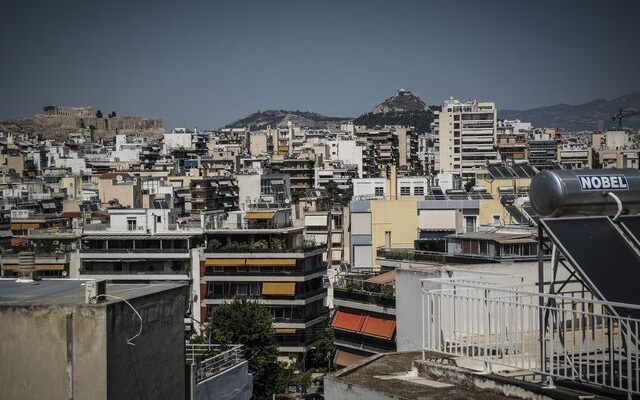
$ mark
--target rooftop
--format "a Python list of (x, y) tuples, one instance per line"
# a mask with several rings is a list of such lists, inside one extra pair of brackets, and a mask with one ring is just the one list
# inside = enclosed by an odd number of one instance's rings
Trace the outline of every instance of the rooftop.
[[(30, 282), (19, 282), (14, 279), (0, 279), (0, 306), (44, 306), (67, 305), (88, 306), (85, 302), (85, 285), (88, 280), (54, 279), (48, 279)], [(106, 294), (113, 296), (117, 296), (127, 300), (152, 294), (179, 287), (184, 285), (171, 283), (164, 283), (160, 284), (106, 284)], [(97, 305), (102, 306), (120, 301), (115, 299), (106, 299)]]

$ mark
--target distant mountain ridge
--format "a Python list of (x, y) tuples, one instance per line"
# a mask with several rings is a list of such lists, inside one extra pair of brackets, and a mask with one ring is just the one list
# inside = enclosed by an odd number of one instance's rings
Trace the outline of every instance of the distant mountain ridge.
[(225, 126), (227, 128), (236, 128), (249, 127), (254, 130), (259, 129), (266, 129), (269, 125), (273, 128), (280, 127), (286, 127), (289, 121), (295, 125), (315, 129), (319, 129), (337, 127), (342, 123), (351, 120), (351, 118), (331, 117), (312, 112), (295, 110), (296, 111), (284, 110), (267, 110), (265, 111), (259, 111), (237, 120)]
[[(499, 118), (504, 119), (518, 119), (532, 123), (536, 127), (546, 127), (561, 128), (569, 132), (573, 132), (604, 129), (616, 126), (617, 122), (611, 120), (621, 107), (625, 110), (640, 110), (640, 90), (632, 93), (611, 99), (598, 99), (585, 103), (577, 105), (561, 104), (524, 110), (498, 110)], [(623, 119), (623, 126), (631, 128), (640, 128), (640, 115)]]
[(426, 103), (421, 98), (409, 91), (404, 89), (398, 89), (393, 96), (374, 107), (372, 112), (363, 114), (352, 121), (356, 125), (364, 125), (372, 128), (377, 126), (396, 125), (412, 126), (419, 132), (429, 132), (433, 116), (432, 112), (426, 107)]

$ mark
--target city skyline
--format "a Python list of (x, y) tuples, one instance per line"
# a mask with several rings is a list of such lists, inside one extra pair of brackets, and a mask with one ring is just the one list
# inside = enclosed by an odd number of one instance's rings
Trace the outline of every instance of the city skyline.
[(640, 36), (633, 19), (640, 9), (639, 3), (572, 2), (527, 4), (502, 2), (448, 4), (407, 2), (391, 5), (378, 2), (356, 2), (315, 5), (290, 2), (271, 4), (252, 2), (212, 5), (194, 1), (185, 7), (168, 3), (94, 3), (69, 2), (61, 4), (2, 4), (2, 12), (8, 20), (1, 28), (0, 50), (6, 55), (0, 85), (5, 89), (0, 104), (0, 118), (26, 117), (40, 111), (44, 104), (90, 105), (106, 114), (115, 109), (121, 115), (145, 115), (162, 118), (166, 128), (180, 127), (217, 128), (260, 109), (305, 109), (330, 116), (354, 117), (366, 112), (401, 87), (414, 91), (428, 104), (438, 104), (448, 96), (494, 100), (499, 109), (524, 109), (561, 103), (577, 104), (599, 98), (612, 98), (640, 89), (640, 78), (635, 70), (640, 58), (630, 47)]

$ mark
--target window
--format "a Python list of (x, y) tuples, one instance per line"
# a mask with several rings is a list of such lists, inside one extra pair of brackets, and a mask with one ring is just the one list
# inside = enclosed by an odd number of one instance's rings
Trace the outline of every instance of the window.
[(162, 221), (162, 217), (160, 216), (156, 216), (156, 221), (157, 223), (161, 223)]
[(424, 187), (420, 186), (416, 186), (418, 187), (414, 187), (414, 195), (419, 196), (425, 195), (424, 194)]
[(459, 121), (460, 119), (460, 115), (454, 115), (454, 121)]
[(129, 231), (133, 231), (137, 230), (137, 222), (136, 218), (127, 218), (127, 230)]
[(477, 217), (475, 216), (466, 216), (464, 217), (465, 223), (465, 231), (468, 232), (474, 232), (476, 229), (476, 225)]
[(380, 197), (384, 196), (384, 188), (382, 187), (375, 187), (374, 192), (375, 196), (380, 196)]
[(492, 218), (492, 223), (495, 225), (500, 225), (500, 215), (493, 215)]
[(400, 188), (400, 192), (401, 196), (410, 196), (411, 194), (411, 188), (407, 186), (403, 186)]

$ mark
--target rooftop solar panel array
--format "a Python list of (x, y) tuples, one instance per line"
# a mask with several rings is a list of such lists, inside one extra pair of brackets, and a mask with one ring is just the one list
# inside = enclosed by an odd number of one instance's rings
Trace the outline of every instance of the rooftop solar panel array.
[(431, 190), (432, 193), (435, 198), (435, 200), (446, 200), (446, 198), (441, 188), (439, 187), (432, 187)]
[[(608, 217), (585, 217), (581, 218), (569, 218), (543, 219), (541, 222), (552, 240), (569, 261), (585, 284), (595, 293), (599, 294), (603, 300), (634, 304), (640, 304), (640, 292), (637, 286), (640, 281), (640, 254), (626, 239)], [(630, 232), (637, 231), (640, 227), (640, 223), (635, 216), (633, 220), (623, 220)], [(640, 317), (638, 310), (616, 309), (623, 316)]]
[(509, 166), (500, 163), (496, 164), (490, 164), (487, 168), (489, 173), (494, 179), (509, 178), (528, 178), (532, 177), (537, 173), (536, 169), (532, 167), (529, 163), (517, 163)]

